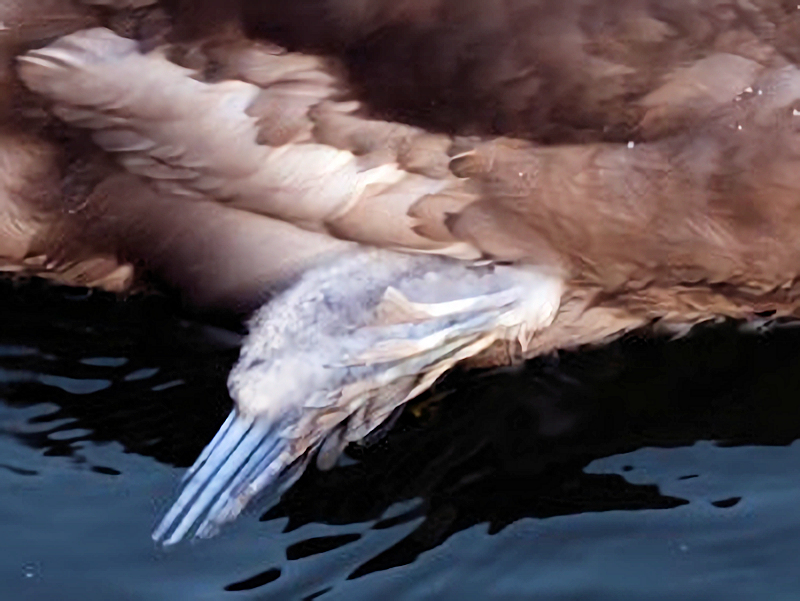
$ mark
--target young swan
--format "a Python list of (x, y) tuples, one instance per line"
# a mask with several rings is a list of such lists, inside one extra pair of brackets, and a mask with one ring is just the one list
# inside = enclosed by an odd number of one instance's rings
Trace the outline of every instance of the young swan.
[[(555, 268), (501, 265), (483, 261), (476, 247), (452, 237), (445, 226), (448, 214), (478, 197), (448, 168), (451, 140), (410, 127), (350, 117), (354, 103), (337, 103), (338, 81), (319, 58), (281, 53), (256, 44), (237, 49), (223, 65), (240, 79), (205, 83), (194, 71), (167, 60), (165, 49), (142, 54), (136, 43), (100, 28), (72, 34), (20, 58), (20, 73), (27, 86), (54, 101), (53, 112), (67, 122), (94, 130), (96, 143), (117, 155), (124, 168), (153, 182), (154, 188), (192, 203), (217, 198), (232, 210), (248, 211), (315, 232), (329, 231), (344, 239), (410, 251), (407, 255), (373, 246), (345, 244), (315, 258), (315, 264), (255, 315), (239, 361), (229, 377), (229, 389), (237, 407), (186, 477), (182, 494), (153, 534), (155, 539), (171, 545), (191, 534), (208, 537), (223, 522), (233, 519), (255, 494), (297, 476), (315, 451), (320, 467), (330, 467), (348, 442), (361, 439), (384, 421), (394, 409), (429, 388), (447, 369), (500, 343), (515, 356), (525, 352), (534, 334), (552, 322), (561, 302), (562, 278)], [(350, 150), (363, 130), (373, 149)], [(278, 261), (280, 257), (258, 256), (253, 261)]]
[[(800, 72), (794, 65), (769, 65), (717, 51), (661, 81), (645, 103), (641, 124), (663, 134), (641, 143), (537, 146), (516, 140), (460, 141), (407, 126), (363, 118), (356, 103), (343, 102), (336, 67), (316, 57), (287, 53), (246, 41), (209, 44), (208, 77), (187, 65), (198, 57), (167, 46), (145, 54), (135, 43), (103, 29), (80, 31), (23, 57), (19, 71), (27, 86), (53, 101), (53, 111), (68, 123), (95, 131), (95, 140), (155, 195), (163, 194), (177, 204), (206, 203), (283, 225), (288, 240), (302, 231), (332, 244), (325, 253), (311, 240), (299, 277), (258, 314), (229, 384), (237, 409), (191, 471), (181, 497), (154, 534), (158, 540), (174, 544), (194, 531), (205, 536), (236, 515), (253, 495), (299, 473), (314, 450), (323, 468), (331, 464), (344, 444), (369, 432), (395, 407), (422, 391), (456, 362), (505, 345), (530, 357), (550, 349), (600, 341), (656, 319), (686, 325), (716, 316), (751, 317), (757, 312), (792, 317), (800, 305), (800, 210), (800, 146), (797, 139)], [(237, 255), (268, 267), (298, 250), (287, 243), (285, 253), (273, 243), (271, 251)], [(730, 78), (706, 80), (723, 65)], [(479, 262), (487, 254), (514, 266)]]

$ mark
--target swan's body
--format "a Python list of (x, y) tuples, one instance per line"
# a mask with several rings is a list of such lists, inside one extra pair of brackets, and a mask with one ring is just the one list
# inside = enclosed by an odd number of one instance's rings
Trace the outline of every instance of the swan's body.
[[(797, 17), (769, 0), (720, 8), (713, 2), (494, 0), (322, 1), (201, 3), (193, 20), (180, 0), (165, 3), (174, 12), (170, 30), (144, 26), (170, 19), (153, 1), (119, 14), (120, 1), (100, 9), (77, 10), (75, 17), (114, 27), (114, 15), (131, 14), (140, 43), (100, 26), (76, 31), (20, 56), (20, 80), (49, 105), (29, 118), (11, 107), (5, 147), (0, 254), (7, 267), (71, 282), (127, 289), (143, 269), (171, 283), (197, 304), (247, 310), (274, 296), (251, 322), (251, 333), (228, 383), (237, 409), (192, 470), (182, 495), (156, 532), (156, 538), (175, 543), (193, 530), (205, 535), (238, 513), (254, 494), (275, 484), (289, 467), (296, 473), (315, 450), (321, 466), (330, 466), (346, 443), (361, 438), (457, 362), (497, 363), (608, 338), (655, 320), (681, 328), (715, 316), (795, 315), (800, 257), (800, 69), (795, 65)], [(241, 19), (248, 30), (290, 46), (293, 52), (241, 35)]]

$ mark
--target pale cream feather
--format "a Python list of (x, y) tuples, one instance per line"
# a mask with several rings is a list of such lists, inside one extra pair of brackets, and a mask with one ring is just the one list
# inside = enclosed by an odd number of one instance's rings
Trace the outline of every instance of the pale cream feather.
[[(231, 53), (228, 68), (243, 79), (210, 83), (199, 80), (199, 73), (170, 62), (166, 46), (143, 54), (136, 43), (101, 28), (77, 32), (20, 58), (20, 74), (29, 87), (54, 101), (54, 113), (69, 123), (94, 130), (96, 143), (117, 155), (121, 164), (131, 172), (150, 179), (163, 191), (191, 196), (209, 196), (233, 207), (283, 220), (313, 231), (328, 231), (341, 238), (408, 251), (434, 252), (462, 258), (476, 258), (480, 253), (465, 243), (427, 238), (416, 232), (423, 223), (409, 213), (421, 199), (464, 192), (464, 182), (441, 167), (434, 175), (419, 173), (424, 156), (438, 153), (446, 165), (447, 138), (436, 139), (417, 128), (361, 120), (362, 128), (378, 130), (378, 145), (383, 153), (355, 154), (352, 150), (316, 141), (315, 131), (331, 131), (327, 123), (355, 110), (358, 104), (334, 102), (340, 86), (326, 62), (314, 57), (285, 53), (255, 43)], [(292, 135), (287, 138), (283, 117), (287, 116)], [(408, 169), (400, 163), (407, 158)]]

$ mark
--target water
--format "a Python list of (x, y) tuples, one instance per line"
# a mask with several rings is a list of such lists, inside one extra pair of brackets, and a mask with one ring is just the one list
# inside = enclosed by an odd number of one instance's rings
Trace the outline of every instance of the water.
[(406, 410), (386, 437), (351, 449), (331, 473), (308, 472), (275, 509), (250, 511), (214, 539), (163, 550), (152, 544), (148, 533), (174, 497), (181, 474), (215, 432), (230, 409), (224, 379), (237, 354), (238, 334), (186, 318), (164, 298), (115, 299), (109, 295), (4, 283), (0, 285), (0, 559), (0, 599), (26, 600), (409, 599), (682, 599), (798, 599), (800, 579), (796, 567), (800, 544), (800, 369), (800, 332), (787, 327), (762, 336), (737, 334), (732, 326), (709, 328), (672, 344), (639, 334), (604, 349), (533, 361), (520, 369), (452, 376)]

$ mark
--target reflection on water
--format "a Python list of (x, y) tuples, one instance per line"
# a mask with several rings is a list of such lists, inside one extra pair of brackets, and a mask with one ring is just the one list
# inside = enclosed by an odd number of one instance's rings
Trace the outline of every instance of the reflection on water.
[(800, 437), (800, 333), (785, 327), (761, 336), (738, 334), (733, 326), (710, 327), (674, 343), (637, 334), (607, 348), (540, 359), (513, 370), (453, 375), (403, 412), (385, 436), (351, 447), (335, 469), (324, 474), (311, 469), (272, 509), (239, 520), (216, 539), (163, 552), (150, 544), (149, 529), (175, 493), (180, 468), (190, 464), (229, 412), (224, 378), (237, 355), (238, 334), (185, 319), (167, 299), (152, 297), (117, 301), (112, 296), (5, 283), (0, 286), (0, 502), (0, 534), (11, 552), (0, 563), (0, 590), (9, 583), (7, 598), (67, 598), (200, 599), (249, 598), (399, 598), (643, 598), (749, 598), (769, 591), (769, 599), (794, 598), (798, 582), (793, 567), (800, 545), (800, 452), (792, 442)]

